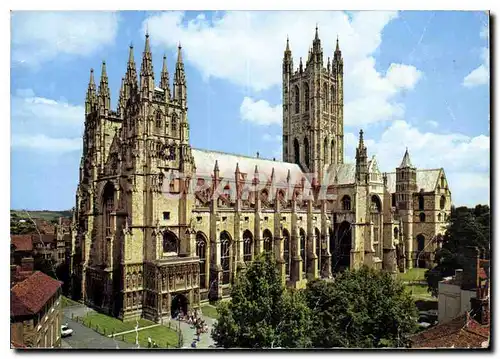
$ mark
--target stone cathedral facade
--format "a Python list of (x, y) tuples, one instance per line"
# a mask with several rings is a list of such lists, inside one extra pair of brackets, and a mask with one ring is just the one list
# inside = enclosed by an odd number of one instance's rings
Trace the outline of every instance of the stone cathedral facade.
[(284, 284), (301, 289), (312, 278), (330, 278), (339, 271), (366, 265), (392, 272), (403, 271), (414, 266), (428, 266), (450, 213), (451, 195), (443, 169), (415, 169), (406, 150), (400, 165), (391, 173), (380, 172), (375, 155), (369, 158), (361, 130), (355, 163), (344, 163), (343, 82), (343, 60), (338, 41), (332, 60), (324, 66), (323, 50), (317, 30), (306, 62), (295, 69), (288, 39), (283, 61), (283, 162), (192, 148), (189, 139), (187, 84), (181, 50), (179, 46), (172, 87), (165, 56), (159, 82), (155, 82), (149, 38), (147, 34), (138, 77), (132, 46), (121, 86), (117, 109), (110, 109), (110, 93), (105, 63), (103, 62), (98, 89), (95, 84), (92, 69), (86, 97), (85, 129), (74, 220), (73, 286), (75, 298), (83, 298), (87, 304), (125, 320), (142, 317), (161, 322), (179, 309), (196, 308), (204, 301), (228, 296), (235, 277), (257, 255), (265, 251), (274, 256)]

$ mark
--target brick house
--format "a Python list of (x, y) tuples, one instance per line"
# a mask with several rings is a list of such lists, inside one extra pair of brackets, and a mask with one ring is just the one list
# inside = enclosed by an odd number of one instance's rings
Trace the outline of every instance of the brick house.
[(48, 276), (41, 272), (37, 271), (24, 280), (14, 285), (11, 289), (11, 306), (10, 310), (11, 322), (11, 348), (20, 348), (24, 347), (33, 348), (53, 348), (61, 346), (61, 338), (60, 327), (62, 318), (61, 301), (61, 287), (62, 283)]

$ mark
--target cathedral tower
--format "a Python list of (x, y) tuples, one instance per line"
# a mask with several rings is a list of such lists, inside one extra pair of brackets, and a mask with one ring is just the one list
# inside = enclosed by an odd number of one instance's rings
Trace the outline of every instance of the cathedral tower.
[(283, 60), (283, 158), (284, 162), (297, 163), (306, 172), (315, 172), (321, 179), (324, 165), (343, 163), (343, 58), (339, 47), (338, 38), (332, 63), (328, 57), (326, 69), (324, 65), (323, 52), (317, 26), (315, 36), (304, 68), (301, 57), (298, 69), (294, 71), (292, 54), (288, 38)]

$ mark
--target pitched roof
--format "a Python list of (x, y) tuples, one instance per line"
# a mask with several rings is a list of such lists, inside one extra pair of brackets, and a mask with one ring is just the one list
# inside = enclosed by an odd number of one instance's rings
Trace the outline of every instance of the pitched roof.
[[(440, 173), (441, 173), (441, 169), (424, 169), (420, 170), (416, 170), (416, 174), (417, 189), (419, 192), (422, 188), (426, 192), (434, 191), (436, 187)], [(390, 193), (394, 193), (396, 190), (396, 172), (391, 172), (387, 174), (387, 183), (388, 189)]]
[(247, 179), (252, 179), (255, 171), (256, 165), (260, 176), (266, 176), (270, 179), (273, 167), (274, 171), (275, 180), (277, 184), (286, 184), (289, 169), (291, 178), (294, 183), (298, 183), (303, 176), (303, 172), (297, 164), (252, 157), (227, 153), (193, 148), (192, 151), (195, 161), (197, 175), (202, 176), (209, 176), (213, 174), (216, 160), (217, 161), (220, 177), (234, 181), (236, 167), (237, 163), (241, 174), (247, 174)]
[(356, 169), (355, 164), (351, 163), (345, 163), (343, 164), (333, 164), (325, 166), (325, 176), (328, 175), (327, 184), (331, 185), (335, 183), (335, 176), (337, 179), (337, 184), (342, 185), (355, 183), (355, 173)]
[(21, 282), (16, 284), (11, 290), (11, 316), (15, 316), (30, 315), (38, 313), (45, 304), (56, 292), (63, 283), (39, 271), (37, 271)]
[(30, 235), (11, 235), (11, 244), (15, 245), (15, 250), (18, 251), (32, 251), (33, 248), (32, 243), (32, 236)]
[(413, 166), (412, 166), (409, 154), (407, 147), (402, 161), (399, 167), (400, 168), (412, 167), (413, 169)]
[(485, 342), (489, 341), (490, 329), (490, 325), (482, 325), (473, 319), (469, 318), (466, 312), (458, 317), (446, 323), (441, 324), (421, 332), (411, 337), (412, 348), (482, 348)]

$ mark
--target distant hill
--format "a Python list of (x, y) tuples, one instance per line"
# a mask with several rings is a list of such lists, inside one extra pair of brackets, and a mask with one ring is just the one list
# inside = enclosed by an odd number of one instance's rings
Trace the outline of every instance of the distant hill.
[[(42, 219), (48, 221), (56, 220), (60, 217), (72, 218), (72, 213), (70, 210), (56, 211), (50, 211), (46, 210), (40, 211), (32, 211), (28, 210), (29, 214), (33, 219), (37, 218), (38, 219)], [(11, 214), (20, 218), (24, 218), (28, 217), (25, 211), (17, 210), (11, 210)]]

